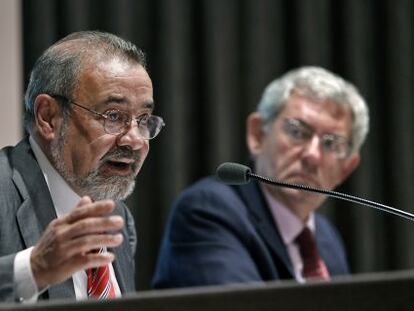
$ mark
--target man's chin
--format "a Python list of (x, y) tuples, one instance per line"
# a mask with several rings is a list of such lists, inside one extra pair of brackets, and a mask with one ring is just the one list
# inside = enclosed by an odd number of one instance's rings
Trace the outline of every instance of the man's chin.
[(108, 183), (102, 186), (98, 186), (94, 189), (89, 191), (91, 197), (95, 200), (99, 200), (110, 199), (116, 201), (124, 200), (130, 195), (131, 195), (135, 187), (135, 181), (125, 182), (114, 182), (108, 181)]
[(94, 201), (107, 199), (111, 199), (115, 201), (122, 200), (126, 199), (133, 191), (135, 187), (135, 174), (133, 173), (128, 175), (122, 176), (124, 175), (105, 174), (100, 171), (99, 174), (92, 174), (80, 181), (79, 187), (82, 193), (91, 197)]
[(297, 177), (293, 177), (283, 180), (284, 181), (291, 184), (300, 185), (313, 188), (321, 188), (320, 184), (316, 181), (312, 179), (307, 178), (303, 178), (300, 176), (295, 176)]
[(326, 199), (325, 195), (315, 193), (303, 190), (284, 188), (279, 188), (278, 191), (280, 196), (284, 198), (284, 200), (285, 200), (292, 203), (293, 204), (302, 205), (319, 206)]

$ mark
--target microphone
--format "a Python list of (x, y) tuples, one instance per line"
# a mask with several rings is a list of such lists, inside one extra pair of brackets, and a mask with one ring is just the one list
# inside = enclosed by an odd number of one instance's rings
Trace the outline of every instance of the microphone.
[(231, 185), (240, 185), (249, 183), (251, 178), (274, 186), (283, 187), (300, 190), (327, 195), (328, 196), (366, 206), (407, 219), (407, 220), (414, 221), (414, 215), (405, 211), (400, 210), (389, 206), (365, 199), (347, 194), (339, 192), (323, 189), (297, 184), (289, 183), (265, 177), (252, 173), (251, 168), (242, 164), (230, 162), (225, 162), (218, 166), (216, 171), (216, 175), (221, 182)]

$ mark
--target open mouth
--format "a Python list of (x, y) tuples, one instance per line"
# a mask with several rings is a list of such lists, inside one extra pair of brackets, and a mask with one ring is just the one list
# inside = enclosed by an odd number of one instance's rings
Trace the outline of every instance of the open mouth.
[(112, 166), (116, 168), (123, 169), (125, 169), (130, 166), (130, 164), (123, 162), (112, 161), (108, 161), (107, 163)]
[(134, 172), (134, 162), (132, 161), (112, 160), (109, 160), (105, 162), (105, 167), (111, 174), (122, 175), (128, 175)]

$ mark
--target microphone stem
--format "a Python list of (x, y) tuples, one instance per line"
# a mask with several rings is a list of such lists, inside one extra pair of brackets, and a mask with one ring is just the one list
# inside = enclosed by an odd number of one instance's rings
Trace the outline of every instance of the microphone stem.
[(323, 189), (315, 188), (308, 186), (288, 183), (268, 178), (249, 172), (247, 172), (247, 176), (254, 179), (270, 184), (289, 188), (294, 189), (302, 190), (310, 192), (314, 192), (336, 198), (351, 202), (361, 204), (370, 207), (395, 215), (399, 216), (411, 221), (414, 221), (414, 215), (405, 211), (399, 210), (395, 208), (382, 204), (372, 201), (354, 196), (334, 191)]

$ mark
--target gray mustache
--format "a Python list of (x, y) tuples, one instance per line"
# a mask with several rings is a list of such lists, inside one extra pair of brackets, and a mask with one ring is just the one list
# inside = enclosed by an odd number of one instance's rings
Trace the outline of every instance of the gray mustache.
[(121, 158), (125, 158), (132, 159), (135, 161), (139, 161), (141, 157), (141, 155), (139, 151), (134, 151), (127, 147), (120, 147), (108, 152), (102, 159), (102, 161), (113, 160)]

